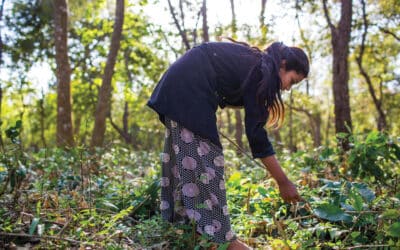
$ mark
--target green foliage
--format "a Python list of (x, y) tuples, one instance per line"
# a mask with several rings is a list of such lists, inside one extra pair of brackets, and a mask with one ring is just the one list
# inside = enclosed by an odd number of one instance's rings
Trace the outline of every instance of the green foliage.
[(371, 132), (366, 137), (360, 136), (362, 138), (352, 137), (353, 147), (349, 153), (348, 159), (349, 165), (349, 173), (354, 178), (358, 177), (363, 178), (368, 177), (372, 178), (376, 181), (383, 182), (393, 177), (396, 172), (392, 171), (394, 166), (400, 162), (400, 147), (394, 142), (389, 140), (389, 138), (385, 133)]
[(22, 122), (23, 121), (19, 120), (15, 123), (15, 126), (9, 127), (9, 128), (5, 130), (6, 135), (12, 142), (13, 143), (17, 144), (19, 141), (17, 139), (20, 134), (22, 126)]
[[(172, 249), (202, 249), (213, 245), (206, 236), (196, 237), (195, 225), (172, 225), (162, 220), (158, 207), (160, 158), (155, 153), (135, 152), (115, 144), (110, 150), (100, 149), (93, 154), (83, 147), (77, 147), (66, 151), (59, 149), (43, 149), (35, 153), (24, 153), (23, 158), (17, 149), (2, 156), (2, 174), (12, 168), (15, 174), (25, 172), (25, 177), (18, 179), (14, 188), (3, 189), (0, 201), (3, 205), (0, 209), (0, 230), (4, 232), (23, 232), (27, 234), (47, 236), (62, 234), (66, 238), (78, 241), (80, 246), (114, 249), (130, 249), (160, 247)], [(379, 245), (396, 246), (399, 242), (400, 194), (398, 190), (398, 176), (393, 175), (395, 182), (371, 182), (367, 172), (362, 179), (355, 180), (340, 169), (350, 165), (350, 157), (339, 157), (333, 149), (321, 148), (309, 153), (301, 152), (281, 156), (291, 179), (296, 181), (300, 192), (306, 202), (295, 205), (285, 204), (279, 196), (279, 191), (273, 180), (265, 178), (265, 171), (247, 158), (240, 158), (230, 151), (226, 151), (226, 184), (229, 209), (233, 228), (240, 238), (254, 247), (261, 249), (270, 245), (277, 249), (342, 248), (357, 245)], [(60, 248), (72, 246), (71, 242), (59, 240), (43, 241), (39, 245), (46, 248)], [(383, 141), (368, 139), (369, 147), (376, 143), (379, 148)], [(10, 177), (6, 173), (0, 183), (3, 187)], [(24, 166), (10, 164), (17, 157)], [(220, 249), (225, 249), (227, 244), (215, 246)], [(398, 164), (391, 171), (398, 174)], [(17, 195), (23, 186), (23, 195)], [(373, 134), (369, 138), (382, 138)]]

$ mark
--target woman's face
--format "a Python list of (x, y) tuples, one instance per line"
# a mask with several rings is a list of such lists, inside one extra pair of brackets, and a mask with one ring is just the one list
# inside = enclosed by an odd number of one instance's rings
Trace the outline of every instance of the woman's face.
[(304, 79), (304, 77), (303, 75), (298, 73), (294, 70), (286, 71), (287, 70), (283, 67), (282, 66), (279, 73), (282, 83), (281, 90), (285, 90), (289, 91), (293, 85), (298, 83)]

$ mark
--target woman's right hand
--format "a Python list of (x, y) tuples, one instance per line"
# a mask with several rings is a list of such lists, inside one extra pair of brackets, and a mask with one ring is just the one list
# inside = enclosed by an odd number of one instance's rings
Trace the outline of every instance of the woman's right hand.
[(303, 200), (299, 194), (298, 194), (296, 186), (289, 180), (284, 181), (286, 182), (278, 183), (281, 197), (286, 202), (290, 203), (294, 203), (298, 202), (303, 201)]

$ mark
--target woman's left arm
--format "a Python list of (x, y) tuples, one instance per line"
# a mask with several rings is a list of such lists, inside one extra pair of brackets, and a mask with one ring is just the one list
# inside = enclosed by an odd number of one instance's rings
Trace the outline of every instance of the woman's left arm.
[(279, 187), (281, 197), (282, 197), (285, 202), (292, 202), (290, 203), (298, 202), (303, 200), (298, 193), (297, 190), (296, 186), (290, 181), (282, 169), (275, 155), (271, 155), (263, 158), (261, 158), (261, 160), (269, 172), (276, 181)]

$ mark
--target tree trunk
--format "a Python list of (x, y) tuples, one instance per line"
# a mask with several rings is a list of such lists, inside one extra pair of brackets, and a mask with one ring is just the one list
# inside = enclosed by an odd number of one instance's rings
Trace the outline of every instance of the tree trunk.
[(225, 110), (226, 116), (228, 135), (231, 135), (232, 134), (234, 129), (233, 127), (231, 115), (231, 111), (230, 113), (231, 110), (227, 109)]
[[(242, 141), (243, 131), (242, 118), (240, 110), (236, 109), (238, 110), (235, 110), (235, 116), (236, 124), (235, 137), (237, 145), (242, 149), (243, 149), (243, 139)], [(241, 151), (239, 149), (237, 152), (238, 155), (241, 155)]]
[(67, 38), (68, 11), (67, 0), (55, 0), (54, 20), (55, 40), (56, 76), (57, 78), (57, 131), (56, 136), (57, 146), (62, 147), (68, 146), (71, 147), (74, 145), (71, 112), (71, 102), (70, 83), (71, 71), (68, 57)]
[[(3, 46), (1, 30), (0, 28), (0, 67), (2, 64), (2, 52)], [(1, 122), (2, 114), (2, 97), (3, 93), (1, 83), (0, 84), (0, 120)], [(1, 1), (0, 12), (0, 22), (2, 22), (3, 11), (4, 9), (4, 4), (5, 0), (3, 0)], [(2, 150), (3, 152), (4, 150), (4, 145), (2, 136), (2, 132), (0, 128), (0, 146)]]
[(364, 78), (368, 86), (368, 89), (371, 96), (373, 100), (373, 102), (378, 113), (377, 126), (378, 130), (382, 131), (386, 129), (387, 127), (386, 116), (382, 108), (382, 95), (380, 99), (378, 99), (378, 98), (373, 87), (372, 81), (366, 70), (364, 69), (363, 64), (363, 57), (365, 49), (365, 43), (366, 37), (368, 33), (368, 22), (366, 12), (366, 5), (364, 0), (361, 1), (362, 4), (363, 20), (363, 28), (364, 28), (362, 36), (362, 40), (361, 42), (359, 55), (356, 58), (356, 60), (360, 73)]
[(204, 42), (208, 42), (209, 40), (208, 23), (207, 22), (207, 1), (205, 0), (203, 0), (202, 11), (202, 17), (203, 23), (202, 27), (203, 31), (203, 40)]
[(296, 146), (293, 140), (293, 107), (292, 109), (293, 103), (293, 99), (292, 92), (290, 92), (290, 97), (289, 114), (289, 148), (290, 152), (295, 152), (297, 151)]
[(110, 111), (111, 102), (112, 82), (112, 77), (114, 72), (114, 68), (119, 48), (120, 48), (120, 41), (122, 36), (122, 32), (124, 17), (124, 0), (116, 0), (116, 13), (114, 27), (111, 40), (110, 49), (107, 59), (101, 86), (99, 93), (98, 102), (96, 107), (95, 118), (95, 123), (92, 135), (91, 147), (101, 147), (103, 144), (106, 126), (106, 119)]
[[(236, 109), (238, 110), (235, 110), (235, 137), (237, 145), (241, 148), (243, 148), (243, 142), (242, 138), (243, 136), (243, 127), (242, 116), (240, 110)], [(235, 4), (234, 0), (230, 0), (231, 6), (232, 19), (231, 24), (232, 37), (236, 38), (237, 24), (235, 10)], [(239, 149), (237, 152), (238, 155), (242, 155)]]
[(45, 121), (44, 123), (45, 117), (44, 100), (45, 100), (44, 95), (45, 94), (42, 94), (42, 98), (39, 100), (39, 104), (40, 122), (40, 135), (43, 146), (44, 148), (45, 146), (46, 149), (47, 145), (45, 138)]
[(74, 127), (74, 132), (75, 138), (79, 138), (80, 131), (81, 125), (82, 117), (81, 115), (77, 115), (75, 116)]
[[(341, 0), (341, 14), (338, 27), (334, 26), (331, 21), (326, 4), (326, 0), (323, 0), (323, 4), (325, 16), (331, 31), (331, 41), (333, 52), (333, 68), (332, 72), (333, 78), (333, 91), (334, 101), (335, 123), (336, 133), (351, 133), (352, 127), (349, 96), (349, 89), (348, 85), (349, 75), (348, 65), (349, 45), (351, 31), (352, 11), (352, 0)], [(348, 137), (339, 140), (339, 145), (345, 150), (349, 149)]]
[(261, 8), (259, 20), (260, 22), (261, 39), (260, 39), (262, 44), (266, 43), (267, 39), (266, 34), (267, 36), (267, 26), (265, 24), (265, 9), (267, 1), (268, 0), (261, 0)]

